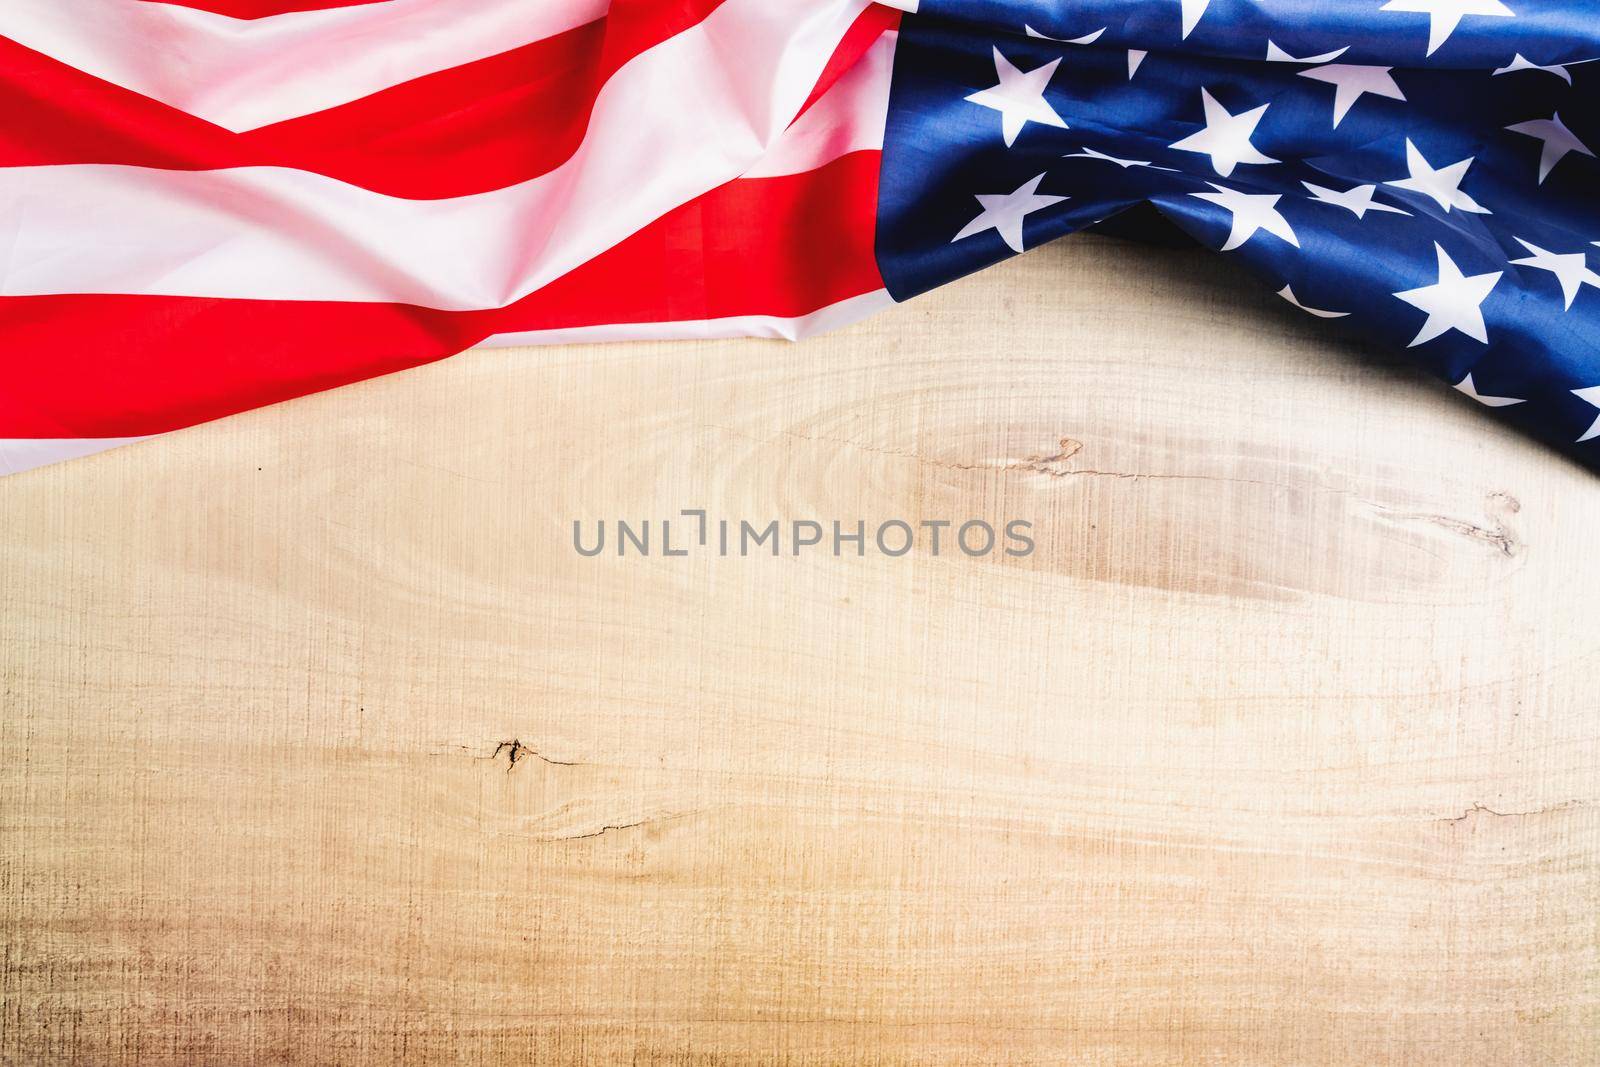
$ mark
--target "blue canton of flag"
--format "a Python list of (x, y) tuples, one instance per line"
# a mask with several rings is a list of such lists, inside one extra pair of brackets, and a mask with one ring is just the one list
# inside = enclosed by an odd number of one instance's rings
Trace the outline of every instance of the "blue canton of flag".
[(1587, 0), (1085, 0), (926, 0), (903, 23), (896, 57), (880, 192), (878, 256), (890, 292), (899, 300), (1140, 205), (1149, 205), (1196, 241), (1239, 261), (1293, 306), (1363, 338), (1400, 348), (1468, 396), (1600, 469), (1600, 279), (1589, 259), (1600, 251), (1600, 30), (1600, 18)]

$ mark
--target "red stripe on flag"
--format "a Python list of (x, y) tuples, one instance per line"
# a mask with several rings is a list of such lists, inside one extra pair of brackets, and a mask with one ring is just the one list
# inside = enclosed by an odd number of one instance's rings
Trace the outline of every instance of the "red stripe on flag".
[(347, 7), (365, 6), (384, 2), (388, 0), (141, 0), (145, 2), (195, 9), (241, 19), (255, 19), (289, 13)]

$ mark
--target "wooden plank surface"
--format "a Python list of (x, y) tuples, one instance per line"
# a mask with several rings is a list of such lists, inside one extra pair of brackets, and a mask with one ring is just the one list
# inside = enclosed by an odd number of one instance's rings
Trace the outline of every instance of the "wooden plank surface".
[[(484, 352), (1, 481), (0, 927), (4, 940), (0, 1057), (8, 1064), (583, 1063), (1585, 1064), (1600, 1059), (1600, 503), (1594, 478), (1388, 358), (1327, 340), (1320, 324), (1227, 277), (1225, 260), (1079, 238), (810, 343), (717, 342)], [(1031, 557), (580, 558), (570, 546), (572, 520), (655, 518), (696, 506), (733, 519), (1030, 518), (1039, 544)]]

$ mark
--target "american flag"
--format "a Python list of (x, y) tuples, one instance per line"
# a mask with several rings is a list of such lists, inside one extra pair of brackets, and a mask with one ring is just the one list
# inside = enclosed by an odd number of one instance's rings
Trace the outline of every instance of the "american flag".
[(1211, 248), (1327, 327), (1403, 350), (1473, 400), (1600, 467), (1600, 279), (1590, 262), (1600, 231), (1600, 22), (1587, 0), (899, 0), (893, 7), (858, 0), (2, 0), (0, 13), (0, 472), (22, 469), (492, 344), (751, 335), (795, 338), (847, 322), (1071, 231), (1097, 225), (1145, 235), (1159, 225)]

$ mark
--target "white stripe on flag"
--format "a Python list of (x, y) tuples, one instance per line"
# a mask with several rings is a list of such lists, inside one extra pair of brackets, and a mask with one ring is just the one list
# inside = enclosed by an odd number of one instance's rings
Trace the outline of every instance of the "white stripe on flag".
[(657, 340), (719, 339), (750, 337), (796, 340), (853, 324), (896, 303), (886, 290), (881, 289), (849, 298), (809, 314), (795, 317), (754, 315), (672, 322), (610, 324), (498, 334), (479, 343), (484, 347)]
[(0, 475), (13, 474), (49, 464), (88, 455), (122, 445), (146, 439), (142, 437), (123, 437), (119, 438), (55, 439), (0, 439)]

